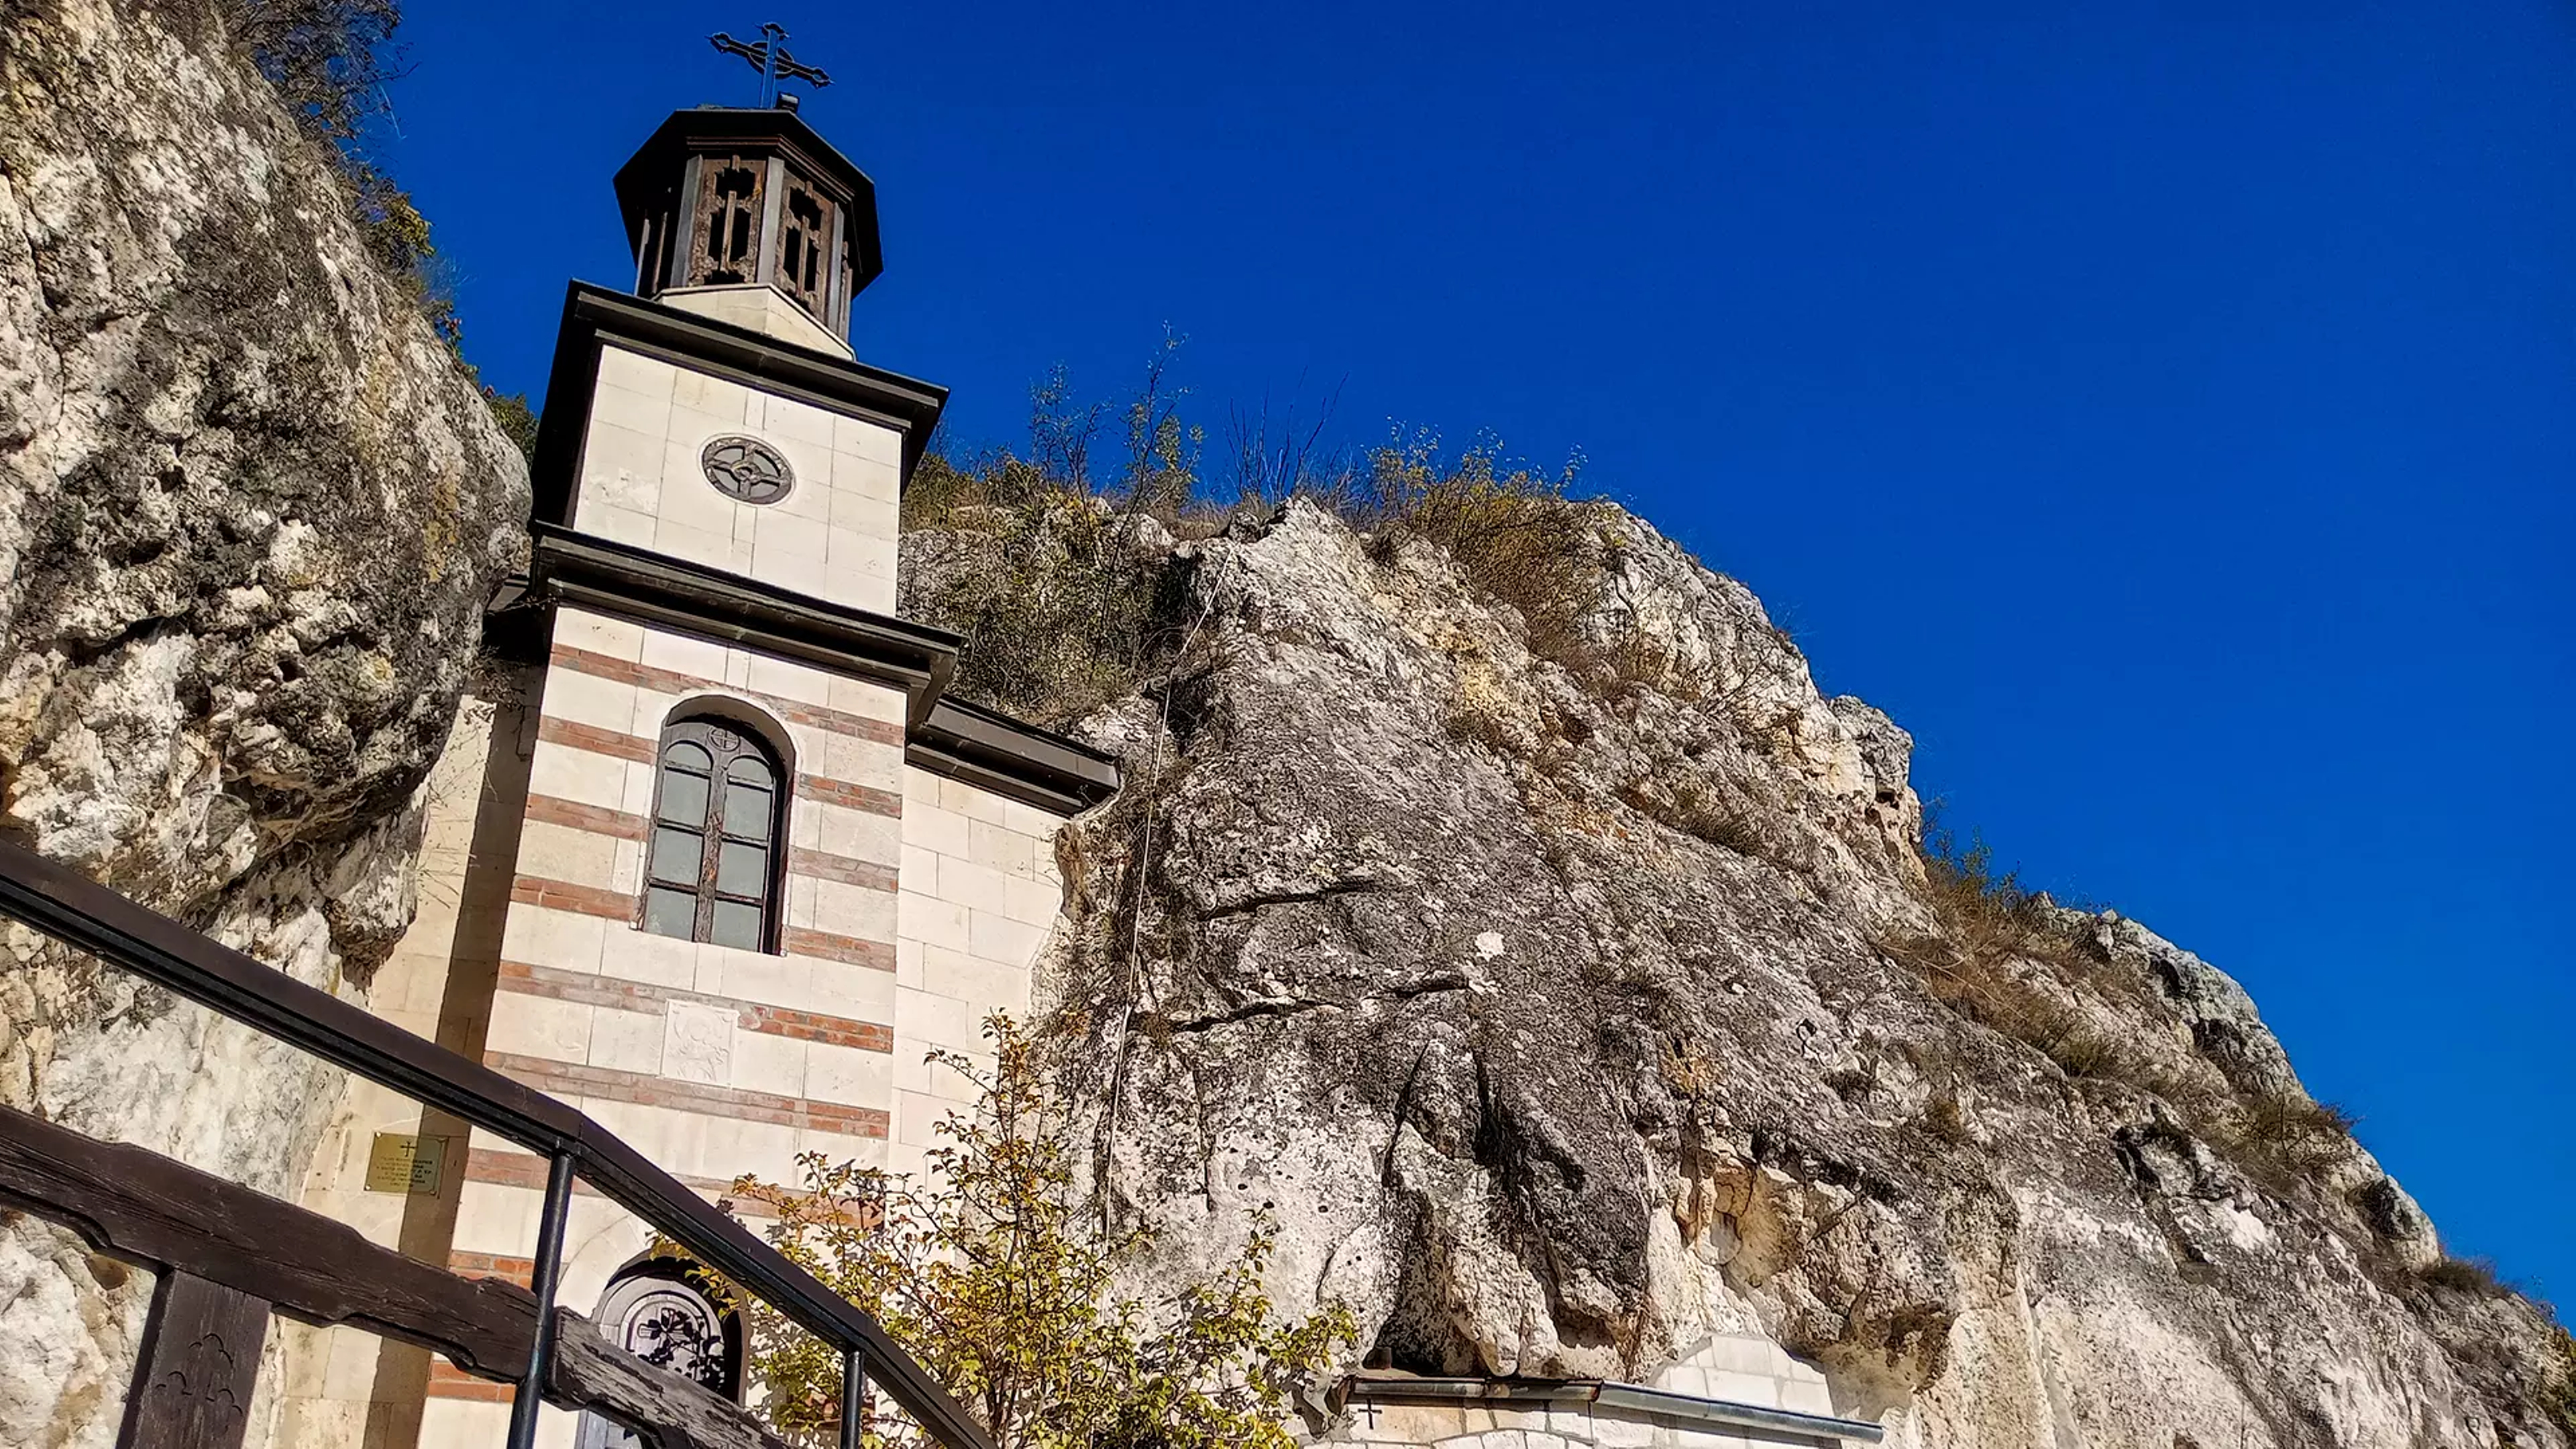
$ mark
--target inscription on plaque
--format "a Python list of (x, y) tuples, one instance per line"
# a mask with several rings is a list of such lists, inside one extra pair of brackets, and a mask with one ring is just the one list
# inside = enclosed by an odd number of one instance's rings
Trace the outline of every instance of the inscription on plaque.
[(449, 1137), (390, 1133), (378, 1133), (373, 1136), (364, 1183), (366, 1191), (434, 1195), (439, 1191)]

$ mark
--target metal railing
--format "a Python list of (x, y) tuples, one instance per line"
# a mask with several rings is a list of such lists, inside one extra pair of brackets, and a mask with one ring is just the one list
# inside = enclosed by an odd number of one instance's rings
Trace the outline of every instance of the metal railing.
[(510, 1449), (529, 1449), (554, 1350), (555, 1292), (562, 1264), (567, 1209), (575, 1179), (585, 1181), (734, 1284), (839, 1351), (844, 1369), (840, 1430), (842, 1449), (861, 1449), (861, 1399), (871, 1382), (947, 1449), (994, 1449), (982, 1427), (865, 1313), (580, 1111), (202, 935), (13, 842), (0, 839), (0, 913), (67, 945), (354, 1074), (528, 1149), (548, 1160), (547, 1184), (530, 1288), (538, 1302), (536, 1336), (513, 1400)]

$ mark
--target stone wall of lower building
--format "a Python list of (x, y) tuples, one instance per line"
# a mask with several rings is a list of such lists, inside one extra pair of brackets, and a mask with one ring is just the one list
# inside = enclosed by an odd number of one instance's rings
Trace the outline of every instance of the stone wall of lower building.
[[(427, 782), (415, 919), (372, 983), (371, 1011), (466, 1056), (480, 1053), (498, 961), (536, 721), (512, 694), (496, 692), (497, 698), (466, 700), (446, 751)], [(369, 1240), (429, 1261), (444, 1262), (462, 1188), (466, 1127), (383, 1087), (349, 1078), (303, 1191), (302, 1205), (358, 1228)], [(416, 1431), (430, 1366), (426, 1352), (353, 1329), (318, 1329), (280, 1318), (274, 1321), (276, 1349), (261, 1390), (281, 1395), (275, 1441), (286, 1449), (327, 1449), (409, 1443)], [(367, 1184), (370, 1156), (379, 1134), (437, 1141), (440, 1169), (431, 1192), (372, 1189)], [(517, 681), (531, 697), (538, 681), (532, 670)]]
[(989, 1063), (982, 1019), (998, 1009), (1024, 1018), (1030, 1008), (1033, 965), (1062, 908), (1063, 888), (1053, 848), (1059, 817), (915, 767), (906, 769), (895, 991), (895, 1096), (887, 1162), (890, 1171), (919, 1174), (943, 1116), (973, 1109), (977, 1091), (961, 1074), (923, 1061), (934, 1047)]
[[(990, 1060), (981, 1025), (989, 1012), (1029, 1010), (1032, 966), (1061, 909), (1053, 815), (903, 763), (905, 697), (900, 691), (569, 608), (558, 610), (547, 664), (526, 671), (526, 706), (472, 714), (434, 783), (418, 919), (375, 986), (381, 1014), (585, 1111), (683, 1181), (713, 1198), (744, 1173), (793, 1185), (800, 1152), (918, 1174), (941, 1116), (974, 1105), (972, 1084), (923, 1060), (934, 1049)], [(364, 1083), (352, 1083), (305, 1201), (382, 1242), (464, 1274), (527, 1280), (539, 1228), (545, 1164), (535, 1155)], [(750, 951), (653, 935), (638, 928), (662, 727), (673, 717), (710, 709), (773, 735), (794, 786), (786, 817), (779, 951)], [(291, 1449), (438, 1449), (497, 1441), (507, 1420), (509, 1389), (460, 1374), (429, 1354), (354, 1331), (287, 1328), (279, 1366), (280, 1440)], [(586, 1189), (573, 1197), (560, 1301), (587, 1313), (652, 1239), (642, 1222)], [(438, 1190), (413, 1196), (365, 1189), (370, 1148), (379, 1132), (440, 1139)], [(577, 1420), (548, 1410), (539, 1442), (569, 1449)]]
[[(892, 1106), (905, 695), (892, 688), (568, 608), (556, 617), (483, 1056), (489, 1066), (580, 1108), (675, 1176), (713, 1198), (744, 1174), (793, 1183), (801, 1152), (881, 1165)], [(777, 952), (741, 949), (650, 934), (638, 925), (661, 734), (670, 720), (714, 710), (776, 746), (794, 788), (786, 806), (784, 884)], [(537, 1238), (545, 1164), (523, 1148), (472, 1133), (448, 1264), (458, 1272), (525, 1279)], [(595, 1194), (575, 1193), (559, 1298), (587, 1313), (652, 1240), (646, 1225)], [(501, 1433), (508, 1392), (433, 1365), (420, 1443), (433, 1446), (480, 1444)], [(548, 1411), (540, 1443), (570, 1444), (575, 1419)]]

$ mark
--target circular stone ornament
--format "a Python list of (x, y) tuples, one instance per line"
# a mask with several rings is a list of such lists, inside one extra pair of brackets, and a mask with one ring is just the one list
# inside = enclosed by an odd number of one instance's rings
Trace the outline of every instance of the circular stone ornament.
[(702, 469), (711, 485), (728, 497), (754, 505), (775, 503), (787, 496), (794, 486), (793, 473), (785, 459), (772, 447), (757, 439), (741, 435), (720, 435), (706, 444), (701, 454)]

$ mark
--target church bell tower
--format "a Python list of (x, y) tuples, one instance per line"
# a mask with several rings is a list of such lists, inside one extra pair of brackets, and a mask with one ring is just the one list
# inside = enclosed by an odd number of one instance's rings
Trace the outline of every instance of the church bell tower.
[(614, 187), (636, 262), (635, 293), (780, 337), (847, 353), (851, 301), (883, 270), (873, 181), (809, 127), (791, 103), (758, 108), (703, 107), (674, 113), (617, 173)]

